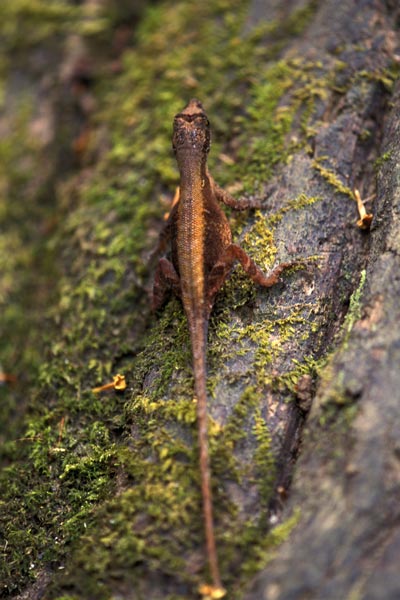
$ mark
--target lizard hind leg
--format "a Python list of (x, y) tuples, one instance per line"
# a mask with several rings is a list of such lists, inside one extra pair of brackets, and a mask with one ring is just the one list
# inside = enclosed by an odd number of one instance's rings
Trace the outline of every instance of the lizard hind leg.
[(215, 264), (208, 277), (208, 300), (212, 302), (215, 295), (222, 286), (232, 267), (235, 260), (239, 261), (247, 275), (256, 283), (264, 287), (270, 287), (278, 283), (282, 272), (294, 266), (299, 265), (301, 261), (285, 262), (277, 265), (266, 275), (242, 248), (236, 244), (230, 244), (225, 250), (219, 261)]
[(240, 246), (232, 243), (227, 249), (228, 260), (234, 261), (235, 259), (239, 261), (247, 275), (256, 283), (264, 287), (270, 287), (279, 282), (281, 273), (286, 270), (300, 264), (300, 261), (287, 262), (281, 263), (275, 266), (269, 273), (265, 274)]
[(160, 309), (166, 301), (169, 291), (173, 291), (178, 296), (180, 296), (180, 279), (172, 263), (164, 257), (159, 260), (155, 274), (151, 304), (152, 310), (156, 311)]

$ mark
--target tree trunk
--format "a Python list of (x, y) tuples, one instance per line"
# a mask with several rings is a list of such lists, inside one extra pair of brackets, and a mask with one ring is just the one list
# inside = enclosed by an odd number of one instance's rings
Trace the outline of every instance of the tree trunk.
[[(265, 208), (232, 220), (234, 236), (263, 269), (298, 257), (305, 262), (271, 290), (254, 289), (237, 266), (216, 302), (210, 324), (207, 354), (210, 444), (218, 550), (229, 599), (399, 598), (397, 556), (399, 547), (400, 314), (399, 221), (400, 108), (398, 27), (399, 9), (388, 1), (252, 2), (236, 0), (228, 5), (217, 1), (197, 6), (189, 2), (144, 5), (134, 16), (125, 4), (99, 3), (99, 13), (88, 18), (89, 1), (80, 7), (43, 5), (35, 35), (28, 26), (32, 15), (23, 3), (5, 13), (5, 100), (1, 127), (3, 131), (0, 215), (3, 280), (0, 284), (3, 377), (1, 426), (2, 459), (0, 519), (4, 563), (0, 570), (0, 596), (33, 599), (196, 598), (198, 585), (207, 579), (199, 487), (198, 456), (189, 337), (180, 302), (172, 298), (159, 316), (150, 315), (148, 297), (153, 268), (148, 259), (178, 178), (169, 144), (172, 119), (192, 95), (203, 101), (214, 133), (209, 166), (217, 182), (234, 193), (262, 195)], [(119, 372), (127, 377), (126, 391), (92, 392)], [(373, 215), (371, 228), (360, 228), (355, 188)]]

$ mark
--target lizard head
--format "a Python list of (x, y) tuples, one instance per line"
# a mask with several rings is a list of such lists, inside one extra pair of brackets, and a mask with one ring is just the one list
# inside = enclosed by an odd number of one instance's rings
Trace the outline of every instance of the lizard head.
[(207, 156), (210, 146), (210, 125), (206, 114), (200, 101), (196, 99), (191, 99), (184, 109), (175, 116), (173, 128), (173, 148), (176, 154), (181, 150), (198, 152), (201, 155)]

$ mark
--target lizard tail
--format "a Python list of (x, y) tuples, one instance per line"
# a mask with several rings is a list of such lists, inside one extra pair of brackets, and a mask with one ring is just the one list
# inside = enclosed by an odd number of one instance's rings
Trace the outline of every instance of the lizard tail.
[(207, 554), (213, 586), (214, 590), (222, 590), (215, 539), (210, 471), (208, 443), (207, 403), (206, 382), (206, 354), (207, 320), (204, 324), (204, 319), (194, 325), (192, 332), (193, 364), (195, 387), (195, 391), (197, 399), (197, 408), (199, 457), (201, 477), (201, 487)]

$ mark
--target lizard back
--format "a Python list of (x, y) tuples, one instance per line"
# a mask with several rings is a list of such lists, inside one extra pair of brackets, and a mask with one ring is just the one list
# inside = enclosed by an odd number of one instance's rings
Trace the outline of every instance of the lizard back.
[(210, 128), (208, 119), (200, 102), (193, 98), (182, 112), (177, 114), (174, 121), (173, 145), (180, 173), (180, 195), (176, 218), (172, 225), (172, 261), (181, 281), (181, 292), (183, 304), (187, 315), (208, 317), (209, 307), (204, 305), (207, 292), (207, 277), (225, 249), (231, 242), (231, 231), (226, 216), (215, 198), (211, 179), (207, 169), (207, 156), (210, 145)]

